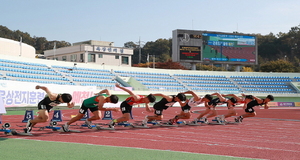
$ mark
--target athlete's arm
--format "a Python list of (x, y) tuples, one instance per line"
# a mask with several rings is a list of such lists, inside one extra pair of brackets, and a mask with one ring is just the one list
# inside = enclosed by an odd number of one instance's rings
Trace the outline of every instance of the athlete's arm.
[(207, 108), (210, 106), (207, 101), (206, 103), (205, 101), (204, 106)]
[(255, 99), (258, 103), (262, 103), (263, 101), (263, 100), (259, 98), (252, 95), (253, 99)]
[(199, 101), (200, 99), (200, 98), (195, 92), (191, 91), (185, 91), (187, 92), (183, 92), (183, 94), (190, 94), (194, 97), (194, 101)]
[(100, 94), (105, 94), (109, 96), (111, 95), (110, 91), (107, 89), (105, 89), (101, 91), (97, 94), (99, 95)]
[(152, 112), (152, 110), (149, 105), (149, 103), (145, 103), (145, 107), (147, 112)]
[(160, 96), (166, 99), (167, 99), (168, 102), (172, 101), (173, 97), (171, 96), (166, 95), (158, 93), (156, 94), (151, 94), (154, 96)]
[(117, 82), (115, 86), (125, 91), (131, 95), (134, 99), (136, 101), (140, 100), (141, 99), (140, 96), (137, 95), (130, 90), (124, 87), (121, 87), (118, 83), (117, 85)]
[(45, 91), (50, 99), (51, 100), (53, 101), (54, 100), (57, 98), (58, 94), (54, 93), (51, 92), (47, 87), (43, 86), (36, 85), (38, 86), (34, 87), (37, 89), (41, 89)]
[(243, 101), (243, 98), (236, 96), (238, 95), (232, 94), (228, 94), (226, 95), (221, 95), (224, 96), (229, 96), (233, 97), (239, 102)]
[(226, 97), (225, 99), (221, 94), (217, 93), (214, 93), (210, 95), (214, 95), (218, 97), (221, 102), (225, 102), (226, 101)]
[(99, 110), (104, 111), (119, 111), (119, 109), (117, 108), (106, 108), (102, 107), (104, 106), (104, 103), (106, 103), (106, 97), (104, 96), (98, 96), (98, 99), (99, 103), (97, 105)]

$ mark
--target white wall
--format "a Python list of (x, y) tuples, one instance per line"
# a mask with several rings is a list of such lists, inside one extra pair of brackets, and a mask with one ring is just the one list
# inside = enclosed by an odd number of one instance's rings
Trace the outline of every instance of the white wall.
[(31, 58), (35, 58), (36, 51), (35, 48), (27, 44), (23, 43), (20, 44), (20, 42), (8, 39), (2, 38), (0, 38), (0, 55), (6, 55), (17, 56)]

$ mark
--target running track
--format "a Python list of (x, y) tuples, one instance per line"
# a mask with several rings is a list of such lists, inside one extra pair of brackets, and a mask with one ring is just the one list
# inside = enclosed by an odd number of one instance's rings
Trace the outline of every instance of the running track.
[[(300, 114), (300, 108), (280, 108), (276, 107), (266, 110), (255, 107), (258, 115), (254, 118), (244, 119), (243, 123), (238, 125), (234, 124), (228, 125), (213, 125), (191, 126), (169, 127), (152, 127), (149, 129), (136, 129), (124, 127), (116, 127), (116, 131), (104, 130), (99, 130), (95, 131), (77, 126), (73, 126), (69, 129), (74, 129), (82, 131), (84, 133), (62, 133), (49, 130), (40, 131), (36, 128), (33, 129), (34, 136), (6, 136), (0, 132), (0, 137), (7, 138), (19, 138), (37, 140), (68, 142), (82, 143), (100, 145), (119, 146), (141, 148), (149, 149), (166, 150), (219, 155), (254, 158), (281, 160), (284, 159), (299, 159), (300, 155), (300, 140), (299, 136)], [(20, 125), (25, 125), (25, 123), (20, 123), (24, 116), (12, 116), (4, 115), (2, 118), (3, 122), (11, 122), (12, 128), (21, 129)], [(142, 120), (146, 114), (152, 115), (152, 113), (144, 112), (144, 108), (133, 108), (133, 115), (134, 119), (131, 122)], [(164, 119), (172, 118), (176, 113), (180, 111), (180, 108), (170, 108), (164, 112)], [(64, 122), (58, 122), (61, 124), (70, 119), (70, 116), (76, 114), (78, 110), (63, 110), (63, 118)], [(218, 113), (222, 114), (226, 113), (226, 108), (219, 108)], [(100, 120), (94, 123), (108, 123), (109, 121)], [(243, 114), (243, 109), (237, 108), (239, 115)], [(113, 113), (113, 117), (116, 118), (120, 116), (120, 113)], [(201, 110), (204, 108), (198, 107), (193, 110)], [(45, 126), (46, 124), (39, 124), (36, 126)], [(81, 124), (84, 122), (80, 121), (76, 124)], [(193, 119), (199, 114), (194, 114)]]

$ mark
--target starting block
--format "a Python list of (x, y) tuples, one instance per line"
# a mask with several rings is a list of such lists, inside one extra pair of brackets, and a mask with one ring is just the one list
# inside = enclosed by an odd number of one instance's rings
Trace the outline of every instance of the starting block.
[(10, 125), (9, 123), (5, 123), (2, 125), (2, 129), (1, 127), (0, 132), (5, 132), (3, 133), (8, 134), (12, 131), (9, 129)]
[(38, 130), (50, 129), (54, 131), (56, 131), (60, 129), (61, 128), (56, 126), (57, 124), (57, 122), (56, 121), (52, 121), (52, 123), (51, 121), (49, 126), (42, 127)]
[[(84, 124), (82, 124), (81, 127), (88, 127), (88, 125)], [(97, 126), (95, 125), (91, 125), (92, 128), (95, 128)]]
[(112, 115), (112, 111), (105, 111), (104, 114), (104, 118), (103, 116), (102, 120), (113, 120)]
[(58, 122), (62, 122), (62, 115), (61, 110), (54, 110), (53, 116), (51, 120), (53, 123), (53, 121)]
[(215, 117), (215, 119), (211, 120), (213, 121), (208, 124), (211, 124), (224, 125), (225, 125), (226, 122), (221, 120), (219, 117)]
[(80, 121), (84, 121), (89, 118), (90, 118), (89, 111), (88, 109), (87, 112), (86, 111), (84, 117), (80, 119)]
[[(102, 120), (113, 120), (113, 118), (112, 111), (105, 111), (104, 114), (104, 118), (103, 116)], [(132, 112), (130, 112), (130, 118), (133, 119)]]
[(97, 125), (91, 129), (102, 130), (116, 130), (113, 128), (107, 127), (103, 127)]
[(177, 121), (176, 124), (182, 125), (186, 125), (187, 123), (184, 121)]
[(154, 121), (148, 121), (147, 124), (158, 125), (160, 125), (160, 122)]
[(32, 120), (34, 117), (33, 110), (26, 110), (25, 112), (24, 119), (22, 121), (23, 123), (27, 123), (29, 121), (27, 120)]
[(132, 124), (126, 121), (118, 123), (116, 125), (127, 127), (132, 126)]
[(6, 124), (2, 125), (2, 129), (0, 129), (1, 132), (4, 132), (4, 134), (9, 135), (27, 135), (32, 136), (32, 134), (30, 133), (25, 133), (17, 132), (16, 130), (10, 129), (9, 128), (11, 125), (8, 123), (4, 123)]

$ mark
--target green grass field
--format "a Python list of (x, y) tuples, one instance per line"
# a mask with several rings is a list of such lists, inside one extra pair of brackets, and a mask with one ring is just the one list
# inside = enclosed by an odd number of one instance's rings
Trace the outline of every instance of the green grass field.
[(1, 149), (1, 155), (0, 153), (1, 160), (10, 160), (14, 159), (19, 160), (30, 160), (34, 159), (51, 160), (68, 160), (66, 159), (75, 160), (95, 159), (118, 160), (184, 160), (197, 160), (201, 159), (218, 160), (236, 160), (241, 159), (246, 160), (243, 158), (228, 157), (222, 156), (201, 154), (180, 152), (170, 151), (165, 151), (145, 149), (134, 148), (120, 147), (106, 146), (85, 144), (75, 143), (53, 142), (47, 141), (39, 141), (22, 139), (18, 139), (0, 138)]

